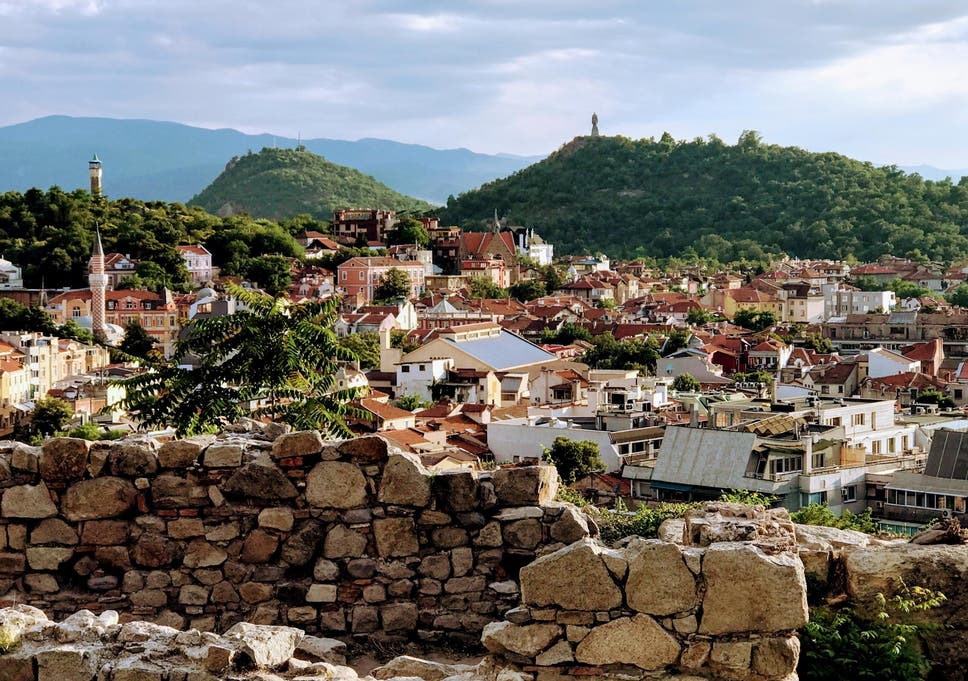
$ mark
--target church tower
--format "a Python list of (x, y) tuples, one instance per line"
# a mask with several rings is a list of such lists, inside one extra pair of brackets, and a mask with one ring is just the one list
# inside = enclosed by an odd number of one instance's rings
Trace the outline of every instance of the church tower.
[(91, 330), (96, 339), (106, 340), (106, 326), (105, 322), (106, 310), (105, 295), (107, 284), (107, 276), (105, 272), (105, 259), (99, 231), (98, 230), (89, 265), (89, 287), (91, 291), (91, 313), (92, 325)]
[(102, 192), (102, 169), (101, 162), (95, 153), (95, 156), (89, 161), (90, 191), (92, 196), (100, 196)]

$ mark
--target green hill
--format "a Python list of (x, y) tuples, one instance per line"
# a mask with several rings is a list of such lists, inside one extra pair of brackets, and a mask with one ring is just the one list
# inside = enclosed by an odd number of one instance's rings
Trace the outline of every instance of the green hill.
[(423, 211), (431, 209), (431, 204), (400, 194), (374, 179), (354, 169), (332, 163), (320, 156), (304, 150), (272, 148), (264, 148), (261, 152), (233, 158), (222, 173), (205, 189), (190, 201), (190, 205), (197, 205), (210, 212), (222, 215), (245, 213), (258, 218), (283, 219), (307, 213), (318, 219), (331, 219), (333, 208), (376, 208), (400, 211)]
[(475, 228), (497, 211), (515, 223), (534, 227), (563, 254), (602, 250), (614, 257), (701, 255), (723, 261), (764, 258), (779, 251), (802, 257), (873, 258), (883, 254), (951, 260), (968, 255), (968, 180), (930, 182), (892, 167), (880, 168), (833, 153), (813, 153), (797, 148), (763, 144), (755, 132), (745, 132), (736, 145), (727, 145), (714, 136), (689, 142), (676, 141), (666, 134), (659, 140), (616, 137), (580, 137), (567, 144), (545, 160), (451, 200), (441, 216), (445, 222)]

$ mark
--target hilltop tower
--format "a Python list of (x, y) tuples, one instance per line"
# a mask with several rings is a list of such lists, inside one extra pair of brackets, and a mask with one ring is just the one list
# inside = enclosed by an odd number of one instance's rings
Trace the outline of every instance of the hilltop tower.
[(89, 274), (88, 279), (91, 292), (91, 317), (92, 321), (91, 330), (94, 336), (101, 341), (106, 340), (106, 328), (105, 319), (106, 313), (105, 294), (107, 286), (107, 276), (105, 272), (105, 259), (99, 231), (98, 229), (91, 258), (89, 262)]
[(95, 153), (89, 163), (90, 191), (93, 196), (100, 196), (102, 192), (102, 169), (101, 162)]

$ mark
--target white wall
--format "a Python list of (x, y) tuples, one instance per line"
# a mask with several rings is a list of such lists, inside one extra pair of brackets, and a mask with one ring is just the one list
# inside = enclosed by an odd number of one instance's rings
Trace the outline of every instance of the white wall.
[(544, 449), (551, 447), (557, 437), (566, 437), (573, 440), (589, 440), (598, 443), (600, 456), (608, 472), (620, 471), (621, 464), (616, 446), (612, 445), (609, 433), (603, 431), (587, 430), (575, 427), (552, 428), (546, 425), (540, 426), (532, 426), (523, 418), (504, 421), (492, 421), (488, 426), (488, 444), (498, 464), (514, 462), (514, 457), (540, 458)]

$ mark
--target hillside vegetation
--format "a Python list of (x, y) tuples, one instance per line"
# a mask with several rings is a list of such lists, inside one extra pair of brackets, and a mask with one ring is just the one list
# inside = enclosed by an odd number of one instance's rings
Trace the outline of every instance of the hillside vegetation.
[(400, 194), (374, 179), (354, 169), (332, 163), (320, 156), (301, 149), (265, 148), (259, 152), (233, 158), (215, 181), (191, 200), (189, 205), (197, 205), (210, 212), (225, 215), (244, 213), (256, 218), (281, 219), (307, 214), (319, 219), (331, 219), (333, 208), (377, 208), (413, 212), (429, 210), (431, 204)]
[(556, 246), (556, 254), (603, 251), (614, 257), (699, 255), (721, 261), (760, 260), (780, 252), (797, 256), (872, 259), (883, 254), (951, 260), (968, 255), (968, 180), (930, 182), (892, 167), (880, 168), (833, 153), (812, 153), (798, 148), (764, 144), (755, 132), (745, 132), (735, 146), (715, 138), (677, 141), (666, 133), (660, 140), (617, 137), (579, 137), (543, 161), (449, 201), (441, 220), (471, 228), (481, 226), (496, 210), (514, 223), (533, 227)]

